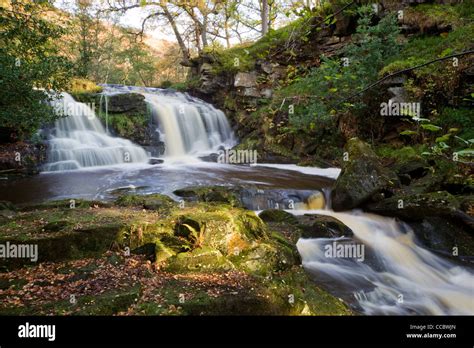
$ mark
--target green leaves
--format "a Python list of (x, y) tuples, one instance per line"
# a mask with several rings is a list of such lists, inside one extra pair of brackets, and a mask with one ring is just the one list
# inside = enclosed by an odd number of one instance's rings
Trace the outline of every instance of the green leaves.
[(417, 132), (410, 130), (404, 130), (406, 131), (400, 132), (400, 135), (406, 135), (411, 136), (409, 135), (414, 135), (418, 134)]
[(431, 131), (432, 132), (436, 132), (442, 129), (441, 127), (431, 124), (422, 124), (421, 127), (425, 130)]
[(4, 8), (0, 8), (0, 25), (3, 29), (0, 34), (0, 87), (3, 91), (0, 95), (0, 123), (5, 127), (9, 128), (21, 138), (32, 134), (43, 124), (54, 121), (57, 117), (47, 103), (52, 98), (43, 90), (61, 90), (66, 87), (71, 73), (71, 64), (67, 59), (59, 54), (57, 45), (52, 44), (52, 40), (62, 35), (64, 30), (43, 19), (39, 14), (46, 4), (31, 3), (27, 5), (18, 1), (14, 6), (15, 12), (6, 11)]

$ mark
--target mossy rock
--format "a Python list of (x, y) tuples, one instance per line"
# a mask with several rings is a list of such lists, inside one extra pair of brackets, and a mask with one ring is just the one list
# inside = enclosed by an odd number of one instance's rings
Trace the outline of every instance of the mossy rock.
[(198, 248), (192, 251), (178, 254), (176, 256), (169, 260), (165, 269), (168, 271), (177, 273), (203, 271), (209, 272), (222, 271), (228, 271), (236, 268), (219, 250), (207, 247), (202, 248)]
[[(120, 224), (105, 226), (102, 225), (78, 231), (70, 232), (49, 233), (40, 237), (30, 236), (22, 236), (21, 238), (3, 237), (0, 236), (0, 244), (10, 243), (19, 245), (28, 244), (33, 244), (38, 246), (38, 263), (45, 262), (52, 262), (98, 256), (107, 251), (116, 239), (119, 231), (124, 227)], [(2, 263), (0, 271), (10, 270), (27, 265), (33, 265), (32, 259), (22, 258), (7, 258)]]
[(328, 238), (349, 237), (353, 236), (353, 231), (339, 220), (335, 218), (330, 216), (318, 215), (306, 215), (298, 217), (299, 226), (301, 230), (301, 238)]
[(136, 207), (150, 210), (169, 209), (177, 204), (169, 197), (165, 195), (157, 194), (147, 195), (125, 194), (116, 199), (115, 204), (119, 206), (126, 207)]
[(262, 211), (259, 215), (259, 216), (263, 221), (268, 222), (283, 222), (291, 224), (297, 224), (298, 222), (297, 218), (293, 215), (290, 213), (283, 210), (275, 209), (269, 209)]
[(214, 203), (225, 203), (229, 204), (233, 206), (241, 206), (240, 199), (240, 189), (234, 187), (214, 186), (207, 187), (191, 187), (175, 190), (173, 193), (178, 196), (188, 200), (194, 201), (198, 201)]
[(349, 156), (348, 161), (344, 161), (342, 171), (335, 184), (332, 194), (332, 208), (336, 211), (349, 210), (357, 207), (370, 200), (374, 195), (386, 191), (392, 191), (400, 185), (399, 179), (395, 173), (389, 169), (384, 167), (369, 145), (365, 143), (357, 138), (351, 138), (346, 145), (346, 150)]
[(451, 216), (460, 209), (460, 204), (454, 196), (445, 191), (440, 191), (423, 194), (401, 194), (367, 205), (366, 209), (374, 213), (387, 216), (396, 217), (409, 220), (420, 220), (427, 216)]

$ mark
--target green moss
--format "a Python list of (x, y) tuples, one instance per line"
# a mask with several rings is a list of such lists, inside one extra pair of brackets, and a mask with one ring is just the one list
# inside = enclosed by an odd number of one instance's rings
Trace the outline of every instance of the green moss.
[(181, 189), (175, 190), (173, 193), (178, 196), (188, 200), (196, 200), (204, 202), (215, 203), (224, 203), (229, 204), (236, 207), (241, 206), (239, 194), (239, 189), (230, 187), (220, 186), (200, 186), (196, 187), (189, 187)]
[(388, 145), (382, 145), (375, 147), (375, 151), (378, 156), (384, 158), (390, 158), (398, 160), (396, 161), (404, 162), (413, 159), (420, 158), (422, 152), (426, 150), (426, 145), (409, 146), (399, 147), (395, 147)]
[(296, 20), (284, 27), (275, 30), (271, 30), (265, 36), (253, 43), (244, 43), (233, 47), (229, 49), (224, 49), (213, 47), (205, 49), (205, 54), (211, 56), (215, 62), (213, 66), (215, 74), (226, 73), (233, 73), (254, 70), (256, 59), (266, 59), (275, 51), (280, 49), (289, 39), (304, 40), (310, 33), (312, 28), (308, 24), (312, 19), (307, 17)]
[(145, 195), (125, 194), (116, 199), (115, 204), (122, 207), (135, 207), (147, 209), (152, 210), (164, 209), (168, 209), (177, 204), (168, 196), (159, 194)]
[[(465, 26), (457, 28), (451, 32), (444, 36), (418, 36), (411, 39), (404, 45), (399, 55), (390, 60), (386, 65), (379, 73), (380, 76), (384, 76), (400, 70), (412, 67), (448, 55), (461, 52), (466, 49), (466, 38), (474, 36), (474, 24), (466, 24)], [(433, 64), (421, 69), (414, 72), (420, 76), (432, 74), (435, 72), (439, 64)]]
[(122, 138), (132, 139), (136, 142), (140, 143), (146, 141), (145, 137), (146, 129), (150, 121), (150, 116), (147, 112), (139, 113), (123, 113), (119, 114), (109, 113), (106, 117), (106, 113), (100, 112), (98, 114), (99, 118), (105, 126), (107, 122), (109, 128), (115, 132), (117, 136), (124, 137)]

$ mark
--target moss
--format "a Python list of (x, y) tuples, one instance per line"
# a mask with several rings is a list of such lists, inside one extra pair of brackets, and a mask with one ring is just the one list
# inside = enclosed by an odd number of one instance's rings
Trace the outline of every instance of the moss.
[(283, 210), (273, 209), (263, 210), (259, 215), (259, 216), (263, 221), (268, 222), (286, 222), (291, 224), (295, 224), (297, 223), (297, 219), (292, 214), (287, 212)]
[(177, 204), (168, 196), (159, 194), (145, 195), (125, 194), (116, 199), (115, 204), (122, 207), (137, 207), (152, 210), (165, 209), (169, 209)]
[(189, 252), (181, 253), (170, 259), (165, 269), (170, 272), (181, 273), (186, 272), (207, 271), (205, 272), (226, 271), (234, 269), (234, 265), (219, 251), (208, 247), (202, 247)]
[(230, 187), (218, 186), (200, 186), (198, 187), (189, 187), (181, 189), (175, 190), (173, 193), (178, 196), (190, 200), (197, 200), (205, 202), (220, 203), (226, 203), (232, 206), (241, 206), (240, 200), (239, 189)]
[(104, 125), (108, 124), (108, 127), (118, 136), (123, 138), (130, 139), (138, 143), (144, 143), (146, 140), (146, 129), (150, 122), (150, 115), (145, 112), (142, 113), (138, 112), (124, 113), (118, 114), (110, 113), (106, 114), (101, 112), (97, 115)]
[[(409, 40), (403, 47), (399, 55), (395, 57), (380, 71), (379, 75), (384, 76), (392, 73), (396, 71), (408, 68), (448, 55), (464, 51), (466, 47), (466, 37), (470, 37), (474, 36), (474, 25), (470, 24), (464, 26), (456, 29), (444, 36), (419, 36)], [(440, 64), (433, 64), (414, 72), (420, 76), (432, 74), (436, 72)], [(438, 74), (442, 73), (439, 70)]]

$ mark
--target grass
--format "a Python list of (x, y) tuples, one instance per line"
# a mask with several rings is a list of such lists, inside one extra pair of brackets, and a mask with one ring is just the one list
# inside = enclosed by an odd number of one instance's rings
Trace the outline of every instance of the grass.
[[(409, 68), (429, 61), (456, 53), (462, 52), (469, 49), (467, 43), (467, 38), (474, 37), (474, 24), (469, 24), (463, 27), (460, 27), (445, 35), (433, 36), (419, 36), (412, 39), (407, 42), (398, 56), (394, 57), (379, 73), (381, 77), (403, 69)], [(417, 73), (424, 75), (429, 75), (435, 70), (437, 64), (434, 64), (417, 71)]]

